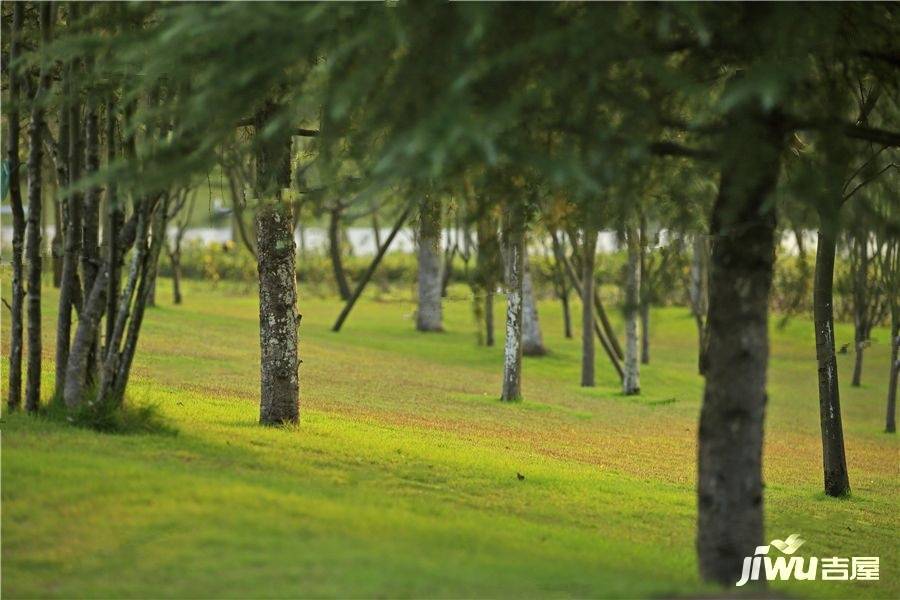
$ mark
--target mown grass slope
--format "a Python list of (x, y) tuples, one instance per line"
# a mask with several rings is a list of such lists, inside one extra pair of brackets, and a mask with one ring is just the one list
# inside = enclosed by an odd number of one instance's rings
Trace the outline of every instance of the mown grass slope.
[[(158, 306), (147, 313), (128, 401), (155, 405), (177, 434), (109, 435), (21, 414), (4, 415), (2, 427), (2, 593), (6, 597), (571, 596), (656, 596), (716, 594), (698, 582), (694, 552), (696, 428), (703, 380), (696, 374), (696, 332), (687, 311), (675, 307), (653, 311), (651, 364), (642, 370), (642, 395), (624, 398), (610, 369), (598, 355), (599, 387), (579, 388), (579, 341), (563, 339), (558, 304), (547, 300), (539, 306), (549, 356), (525, 360), (524, 403), (498, 403), (503, 347), (477, 347), (470, 305), (459, 288), (445, 304), (446, 334), (415, 333), (406, 290), (386, 301), (362, 300), (339, 335), (328, 330), (340, 307), (335, 299), (301, 298), (302, 422), (296, 429), (258, 427), (258, 337), (256, 298), (188, 282), (183, 306), (171, 306), (168, 282), (161, 281)], [(852, 355), (839, 356), (852, 498), (833, 500), (822, 495), (813, 331), (808, 321), (794, 320), (783, 330), (773, 330), (765, 456), (767, 534), (770, 539), (800, 532), (805, 556), (881, 556), (880, 583), (795, 582), (773, 586), (795, 597), (900, 597), (898, 439), (882, 433), (888, 357), (887, 330), (878, 330), (867, 356), (862, 389), (848, 386)], [(45, 393), (51, 393), (55, 294), (45, 293)], [(850, 327), (838, 326), (838, 343), (852, 340)]]

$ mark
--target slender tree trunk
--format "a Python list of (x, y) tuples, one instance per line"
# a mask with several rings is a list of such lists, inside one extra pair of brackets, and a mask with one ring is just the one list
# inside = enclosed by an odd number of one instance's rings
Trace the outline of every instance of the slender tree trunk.
[(332, 208), (329, 214), (329, 248), (333, 270), (341, 299), (346, 301), (350, 298), (351, 293), (342, 261), (341, 240), (340, 222), (341, 216), (341, 208)]
[[(109, 346), (113, 331), (113, 324), (117, 311), (117, 303), (120, 291), (122, 261), (124, 257), (119, 246), (119, 233), (124, 223), (124, 212), (120, 203), (117, 186), (114, 181), (110, 181), (107, 187), (106, 210), (107, 208), (105, 236), (106, 240), (107, 260), (109, 267), (107, 297), (105, 347)], [(107, 165), (114, 163), (116, 159), (116, 140), (117, 120), (115, 102), (111, 99), (107, 104), (106, 140), (107, 146)]]
[(484, 303), (485, 301), (484, 312), (485, 340), (485, 345), (491, 347), (495, 345), (494, 305), (494, 298), (495, 294), (492, 290), (488, 290), (485, 292)]
[[(83, 296), (86, 301), (93, 288), (101, 263), (100, 234), (100, 204), (101, 190), (93, 185), (84, 196), (83, 231), (83, 244), (81, 260), (83, 279)], [(99, 149), (100, 125), (98, 111), (95, 102), (88, 94), (85, 129), (85, 169), (88, 176), (98, 172), (100, 165)], [(93, 328), (95, 337), (90, 343), (87, 358), (87, 384), (92, 385), (96, 379), (99, 344), (99, 330)]]
[(181, 290), (181, 273), (180, 250), (177, 250), (169, 256), (172, 268), (173, 288), (173, 303), (176, 305), (180, 305), (183, 301)]
[(51, 254), (54, 288), (59, 289), (62, 280), (65, 228), (68, 221), (67, 215), (66, 200), (62, 196), (63, 191), (69, 184), (68, 169), (68, 155), (69, 137), (68, 108), (63, 102), (58, 112), (59, 128), (59, 136), (58, 145), (53, 151), (57, 182), (56, 191), (53, 198), (54, 217), (54, 232), (51, 241)]
[(836, 215), (821, 214), (818, 238), (814, 286), (814, 315), (818, 372), (820, 413), (823, 451), (824, 485), (826, 494), (833, 496), (843, 496), (850, 492), (843, 437), (837, 364), (835, 350), (833, 306), (833, 281), (837, 236), (836, 231)]
[(351, 297), (345, 305), (333, 326), (331, 331), (338, 332), (358, 299), (374, 274), (381, 261), (387, 252), (391, 244), (411, 213), (412, 207), (408, 206), (401, 215), (390, 232), (387, 239), (383, 245), (379, 246), (378, 251), (366, 272), (364, 274)]
[(428, 194), (423, 201), (420, 210), (418, 244), (418, 271), (417, 276), (418, 300), (416, 328), (420, 331), (426, 332), (443, 331), (441, 293), (442, 289), (441, 232), (441, 202), (434, 194)]
[(711, 231), (715, 240), (709, 279), (708, 353), (705, 388), (700, 418), (698, 448), (698, 523), (697, 544), (700, 572), (704, 580), (732, 586), (741, 576), (743, 560), (763, 544), (763, 503), (762, 456), (768, 353), (768, 302), (774, 263), (776, 216), (771, 196), (777, 184), (785, 136), (779, 127), (752, 113), (734, 125), (734, 138), (725, 141), (719, 190), (713, 211)]
[[(10, 339), (8, 407), (11, 411), (20, 408), (22, 400), (22, 370), (24, 323), (23, 315), (24, 295), (24, 261), (25, 216), (21, 192), (19, 151), (20, 133), (19, 110), (19, 76), (16, 69), (9, 68), (8, 100), (7, 163), (9, 170), (9, 190), (13, 229), (11, 260), (12, 264), (10, 320)], [(23, 28), (24, 3), (16, 2), (13, 6), (13, 17), (8, 64), (12, 63), (19, 58), (19, 38)]]
[(896, 433), (896, 404), (898, 388), (898, 376), (900, 376), (900, 317), (897, 310), (892, 310), (892, 333), (891, 342), (892, 346), (889, 383), (887, 399), (886, 420), (886, 426), (885, 431), (888, 433)]
[(594, 320), (595, 276), (594, 272), (596, 248), (598, 233), (596, 228), (592, 226), (585, 226), (584, 235), (582, 265), (583, 271), (581, 279), (582, 295), (582, 354), (581, 387), (595, 387), (595, 357), (594, 334), (595, 324)]
[(565, 267), (562, 263), (561, 257), (565, 254), (556, 231), (551, 229), (550, 231), (554, 260), (554, 272), (558, 293), (562, 308), (564, 331), (564, 337), (570, 340), (573, 336), (572, 332), (571, 315), (569, 297), (569, 289)]
[[(28, 318), (27, 332), (28, 344), (28, 359), (26, 379), (25, 406), (29, 412), (36, 412), (40, 406), (41, 384), (41, 280), (42, 262), (40, 254), (41, 245), (41, 219), (42, 197), (41, 188), (42, 178), (41, 167), (43, 158), (42, 145), (42, 134), (44, 127), (44, 117), (43, 100), (49, 86), (49, 74), (46, 67), (42, 65), (37, 89), (31, 111), (31, 118), (28, 129), (29, 151), (27, 167), (28, 187), (28, 211), (26, 229), (26, 254), (28, 274), (27, 300)], [(51, 23), (51, 5), (49, 1), (39, 5), (40, 16), (41, 46), (44, 47), (50, 43)]]
[(691, 262), (691, 272), (689, 295), (692, 313), (697, 327), (698, 337), (698, 371), (701, 375), (705, 373), (707, 339), (706, 338), (706, 323), (708, 308), (708, 250), (707, 243), (704, 237), (698, 234), (693, 236), (693, 244)]
[(372, 223), (373, 237), (375, 245), (376, 253), (382, 246), (381, 235), (377, 208), (372, 213)]
[[(261, 365), (260, 370), (261, 395), (260, 408), (260, 423), (266, 425), (296, 423), (299, 418), (299, 365), (298, 344), (300, 316), (297, 310), (297, 298), (294, 236), (291, 204), (283, 199), (281, 190), (290, 186), (290, 163), (291, 141), (289, 137), (264, 141), (256, 154), (258, 197), (264, 200), (257, 209), (256, 220), (259, 284)], [(258, 137), (264, 130), (275, 107), (271, 104), (256, 115), (256, 130)], [(332, 238), (337, 239), (338, 215), (332, 214)]]
[(522, 336), (523, 354), (527, 356), (544, 356), (547, 352), (543, 342), (536, 301), (534, 293), (526, 250), (523, 285), (523, 332)]
[(627, 396), (640, 393), (638, 343), (638, 320), (640, 305), (640, 243), (637, 238), (638, 234), (636, 228), (630, 228), (626, 234), (628, 255), (624, 313), (626, 342), (624, 368), (623, 391)]
[(504, 216), (503, 241), (505, 248), (504, 256), (505, 260), (507, 304), (503, 383), (501, 401), (521, 401), (522, 332), (523, 308), (524, 258), (525, 248), (524, 231), (525, 225), (521, 207), (515, 206), (507, 207)]
[(852, 387), (859, 387), (861, 383), (864, 351), (869, 339), (868, 306), (868, 265), (869, 261), (867, 232), (859, 233), (857, 231), (852, 244), (852, 250), (856, 255), (854, 274), (854, 289), (853, 293), (854, 305), (854, 330), (855, 352), (854, 370), (851, 383)]
[[(56, 351), (56, 396), (61, 398), (63, 394), (70, 346), (72, 321), (72, 310), (76, 303), (76, 295), (80, 296), (80, 285), (78, 281), (78, 263), (82, 250), (82, 194), (78, 192), (70, 192), (66, 199), (68, 219), (64, 250), (63, 271), (59, 299)], [(80, 120), (80, 108), (77, 100), (70, 97), (68, 111), (69, 135), (68, 161), (69, 165), (68, 173), (70, 185), (76, 183), (81, 177), (82, 142)], [(67, 89), (71, 91), (78, 81), (78, 59), (69, 64)], [(77, 3), (69, 3), (70, 17), (71, 22), (77, 19)]]
[(649, 328), (650, 286), (648, 267), (648, 243), (647, 222), (646, 218), (642, 215), (640, 221), (640, 228), (639, 232), (640, 240), (640, 258), (639, 262), (640, 270), (640, 292), (639, 290), (640, 304), (641, 364), (649, 364), (650, 360)]

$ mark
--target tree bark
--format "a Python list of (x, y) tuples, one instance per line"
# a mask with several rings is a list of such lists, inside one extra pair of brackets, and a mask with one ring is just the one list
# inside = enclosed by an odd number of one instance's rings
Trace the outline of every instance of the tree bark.
[(693, 236), (690, 278), (689, 298), (691, 306), (691, 311), (696, 323), (698, 335), (698, 371), (701, 375), (705, 373), (707, 339), (706, 338), (706, 324), (708, 308), (708, 249), (706, 239), (698, 234)]
[(522, 336), (523, 354), (527, 356), (544, 356), (547, 352), (543, 342), (536, 301), (534, 293), (526, 250), (524, 262), (523, 295), (523, 331)]
[(628, 258), (625, 291), (625, 303), (624, 308), (626, 344), (624, 366), (623, 393), (627, 395), (634, 395), (640, 393), (638, 343), (638, 320), (640, 305), (640, 243), (636, 229), (632, 227), (627, 232), (626, 237)]
[(719, 191), (713, 209), (711, 229), (714, 240), (709, 281), (708, 352), (705, 389), (701, 411), (698, 444), (698, 522), (697, 547), (701, 577), (708, 581), (730, 586), (740, 578), (744, 557), (751, 556), (763, 541), (763, 503), (762, 456), (768, 353), (768, 300), (773, 274), (776, 216), (771, 196), (777, 184), (785, 136), (778, 125), (752, 112), (732, 125), (733, 137), (724, 141)]
[[(260, 403), (260, 424), (273, 425), (298, 422), (299, 417), (299, 368), (298, 343), (300, 316), (297, 310), (297, 294), (292, 209), (291, 204), (282, 198), (282, 189), (290, 187), (290, 163), (291, 143), (290, 134), (267, 140), (259, 139), (276, 107), (271, 103), (256, 115), (255, 122), (258, 147), (256, 159), (257, 177), (257, 197), (261, 200), (256, 216), (259, 285), (261, 362), (260, 369), (261, 398)], [(332, 216), (332, 237), (335, 237), (338, 218)]]
[(504, 257), (505, 261), (507, 304), (503, 383), (501, 397), (502, 401), (517, 401), (522, 399), (521, 387), (522, 341), (524, 258), (525, 247), (524, 238), (524, 217), (521, 206), (507, 206), (504, 216), (503, 241), (505, 248)]
[[(83, 297), (86, 303), (101, 265), (101, 255), (99, 239), (100, 231), (100, 198), (101, 190), (96, 186), (91, 186), (84, 195), (83, 232), (83, 243), (81, 261), (83, 280)], [(97, 173), (100, 167), (99, 148), (99, 117), (96, 105), (89, 92), (87, 104), (85, 130), (85, 171), (88, 176)], [(89, 346), (87, 357), (87, 381), (89, 385), (95, 383), (99, 346), (99, 331), (94, 327), (95, 338)]]
[(558, 293), (562, 308), (564, 332), (564, 337), (570, 340), (573, 336), (572, 332), (571, 315), (569, 297), (569, 289), (565, 267), (562, 263), (561, 257), (565, 255), (565, 251), (563, 250), (558, 236), (555, 230), (551, 229), (550, 231), (554, 260), (554, 271)]
[[(120, 291), (122, 261), (124, 257), (119, 246), (119, 233), (124, 223), (124, 212), (120, 203), (117, 186), (114, 181), (110, 181), (107, 187), (106, 216), (107, 221), (105, 235), (106, 239), (107, 261), (109, 270), (107, 296), (105, 347), (109, 346), (113, 331), (113, 324), (117, 311), (117, 303)], [(106, 129), (107, 157), (107, 165), (114, 163), (116, 159), (116, 141), (117, 121), (115, 101), (109, 100), (106, 107), (107, 114)]]
[(596, 247), (598, 233), (596, 228), (592, 226), (585, 226), (584, 235), (582, 265), (583, 271), (581, 279), (582, 297), (582, 354), (581, 387), (595, 387), (595, 351), (594, 342), (595, 278), (594, 274)]
[[(13, 229), (12, 242), (11, 312), (10, 339), (8, 406), (10, 410), (19, 409), (22, 401), (22, 365), (24, 328), (23, 309), (25, 292), (24, 287), (24, 261), (25, 216), (21, 192), (19, 150), (20, 137), (19, 104), (19, 80), (18, 69), (9, 68), (8, 102), (7, 163), (9, 170), (9, 190)], [(16, 2), (13, 6), (13, 18), (8, 63), (11, 64), (19, 58), (19, 37), (22, 33), (24, 10), (24, 3)]]
[(641, 344), (640, 363), (649, 365), (650, 359), (649, 326), (650, 317), (649, 313), (650, 303), (650, 289), (648, 257), (648, 241), (647, 222), (646, 218), (642, 215), (640, 221), (640, 228), (638, 234), (640, 238), (640, 258), (639, 262), (640, 272), (640, 284), (639, 288), (640, 308), (640, 324)]
[[(41, 244), (42, 173), (41, 168), (43, 158), (42, 143), (42, 133), (45, 126), (43, 100), (49, 86), (49, 74), (46, 66), (42, 66), (37, 89), (31, 111), (31, 118), (28, 129), (29, 151), (27, 167), (28, 185), (28, 212), (26, 228), (26, 254), (28, 274), (27, 300), (28, 316), (27, 335), (28, 343), (25, 403), (28, 412), (36, 412), (40, 404), (41, 380), (41, 355), (42, 351), (41, 330), (41, 281), (42, 263), (40, 254)], [(51, 23), (51, 6), (49, 1), (39, 5), (40, 14), (41, 46), (44, 47), (50, 43)]]
[(342, 261), (341, 238), (340, 224), (342, 208), (336, 207), (330, 210), (329, 215), (329, 249), (336, 282), (341, 299), (345, 301), (349, 300), (351, 293)]
[(91, 355), (95, 349), (99, 330), (100, 321), (105, 310), (108, 278), (108, 269), (104, 268), (94, 280), (91, 289), (86, 296), (83, 308), (69, 354), (69, 361), (66, 367), (66, 375), (63, 396), (66, 406), (70, 409), (76, 408), (84, 399), (85, 389), (93, 376), (90, 365)]
[(837, 214), (821, 214), (820, 219), (814, 283), (814, 312), (820, 412), (823, 452), (824, 485), (826, 494), (833, 496), (843, 496), (850, 492), (843, 437), (837, 364), (835, 350), (833, 304), (833, 280), (837, 237), (836, 226)]
[(859, 387), (861, 383), (864, 351), (869, 339), (870, 324), (868, 320), (869, 299), (868, 294), (868, 266), (869, 262), (867, 230), (854, 233), (850, 251), (856, 254), (854, 262), (853, 301), (854, 315), (854, 340), (855, 352), (854, 369), (851, 383), (852, 387)]
[(55, 167), (57, 184), (53, 200), (54, 216), (54, 232), (51, 241), (51, 256), (54, 288), (59, 289), (62, 281), (65, 224), (67, 223), (67, 211), (62, 193), (69, 183), (68, 172), (68, 152), (69, 138), (68, 109), (65, 103), (61, 103), (58, 115), (59, 125), (59, 137), (58, 144), (51, 149), (51, 153)]
[(417, 320), (416, 325), (417, 331), (428, 332), (443, 331), (442, 316), (442, 300), (441, 296), (442, 286), (441, 235), (441, 202), (434, 194), (427, 194), (421, 205), (419, 219), (417, 284), (418, 294)]
[(176, 305), (180, 305), (183, 300), (181, 290), (181, 273), (180, 250), (170, 254), (170, 260), (172, 268), (173, 288), (173, 303)]
[(886, 426), (885, 431), (888, 433), (896, 433), (896, 404), (898, 388), (898, 376), (900, 376), (900, 340), (900, 317), (895, 313), (892, 317), (892, 337), (891, 341), (892, 345), (890, 371), (886, 413)]
[[(63, 394), (70, 346), (72, 319), (72, 310), (76, 302), (76, 295), (81, 295), (80, 285), (78, 281), (78, 263), (82, 250), (82, 193), (73, 191), (68, 194), (66, 200), (68, 220), (64, 244), (63, 269), (60, 288), (56, 343), (56, 396), (61, 398)], [(68, 160), (68, 170), (69, 184), (74, 185), (80, 178), (82, 151), (80, 117), (80, 108), (77, 100), (70, 97), (68, 108), (69, 137)], [(69, 64), (66, 87), (70, 94), (78, 80), (78, 62), (76, 58)], [(69, 3), (69, 18), (72, 22), (78, 18), (77, 3)]]

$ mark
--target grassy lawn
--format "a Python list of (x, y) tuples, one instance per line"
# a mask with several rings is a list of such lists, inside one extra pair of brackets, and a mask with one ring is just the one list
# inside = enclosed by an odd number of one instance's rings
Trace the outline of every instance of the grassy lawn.
[[(415, 333), (412, 304), (404, 299), (361, 301), (339, 335), (328, 330), (340, 307), (335, 299), (301, 299), (301, 425), (295, 428), (259, 428), (257, 299), (188, 281), (183, 306), (171, 306), (168, 281), (160, 282), (159, 307), (148, 311), (134, 369), (129, 402), (156, 405), (177, 434), (104, 435), (21, 414), (4, 415), (2, 426), (2, 590), (4, 597), (72, 597), (503, 596), (652, 597), (717, 593), (698, 584), (694, 551), (696, 430), (703, 381), (696, 373), (696, 332), (686, 309), (668, 308), (652, 312), (652, 364), (642, 369), (642, 396), (625, 398), (598, 350), (599, 386), (579, 388), (580, 341), (563, 339), (559, 304), (548, 300), (539, 306), (549, 356), (524, 360), (524, 402), (508, 406), (498, 402), (503, 347), (476, 347), (471, 308), (460, 287), (445, 304), (445, 334)], [(821, 456), (813, 331), (809, 321), (794, 320), (783, 330), (773, 330), (765, 456), (767, 539), (801, 533), (804, 556), (881, 556), (881, 582), (789, 582), (772, 586), (792, 596), (900, 598), (900, 485), (897, 437), (882, 434), (888, 358), (888, 332), (880, 328), (866, 357), (863, 388), (849, 387), (852, 354), (839, 356), (852, 498), (838, 501), (821, 494)], [(56, 296), (48, 289), (44, 301), (45, 396), (51, 391)], [(838, 344), (852, 340), (851, 327), (840, 325)]]

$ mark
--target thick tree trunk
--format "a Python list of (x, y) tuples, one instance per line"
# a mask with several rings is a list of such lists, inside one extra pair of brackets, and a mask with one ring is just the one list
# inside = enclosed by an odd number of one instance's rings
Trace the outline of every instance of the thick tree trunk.
[(583, 271), (581, 279), (582, 297), (582, 354), (581, 387), (593, 387), (595, 383), (595, 357), (594, 334), (595, 324), (594, 320), (595, 302), (595, 278), (594, 274), (596, 246), (598, 234), (597, 229), (592, 226), (585, 226), (584, 235), (582, 265)]
[(776, 217), (771, 195), (777, 184), (784, 137), (777, 125), (768, 124), (761, 116), (745, 115), (731, 140), (726, 140), (719, 191), (713, 210), (711, 231), (715, 240), (709, 278), (708, 352), (705, 389), (701, 411), (698, 444), (698, 525), (697, 544), (700, 572), (704, 580), (732, 586), (741, 576), (743, 562), (763, 541), (763, 505), (762, 456), (768, 353), (768, 298), (773, 275)]
[[(42, 352), (41, 329), (41, 282), (42, 262), (40, 254), (41, 244), (42, 173), (41, 168), (43, 158), (42, 145), (42, 134), (44, 127), (44, 117), (43, 100), (49, 86), (49, 75), (46, 67), (42, 65), (38, 86), (32, 106), (31, 117), (28, 130), (29, 150), (27, 166), (28, 188), (28, 211), (26, 229), (26, 255), (28, 274), (27, 300), (28, 318), (27, 332), (28, 346), (28, 359), (26, 379), (25, 406), (29, 412), (36, 412), (40, 406), (41, 384), (41, 356)], [(41, 46), (45, 46), (50, 43), (51, 21), (51, 4), (47, 2), (39, 5), (40, 14)]]
[(328, 231), (329, 239), (329, 250), (334, 274), (339, 293), (342, 300), (346, 301), (350, 298), (351, 293), (342, 261), (341, 238), (340, 224), (341, 216), (341, 208), (332, 208), (329, 213), (329, 227)]
[[(8, 100), (7, 159), (7, 165), (9, 169), (9, 191), (13, 230), (12, 239), (12, 261), (10, 323), (10, 338), (8, 406), (11, 411), (21, 407), (22, 397), (22, 370), (24, 323), (23, 315), (24, 295), (24, 261), (25, 216), (21, 192), (19, 151), (20, 129), (18, 104), (20, 100), (19, 93), (19, 76), (16, 69), (9, 68)], [(13, 18), (8, 62), (12, 63), (19, 58), (19, 37), (22, 31), (24, 11), (24, 3), (16, 2), (13, 6)]]
[(836, 215), (824, 215), (820, 216), (820, 225), (815, 270), (814, 293), (814, 320), (818, 369), (820, 417), (823, 451), (824, 485), (826, 494), (833, 496), (843, 496), (850, 492), (843, 437), (837, 364), (835, 350), (833, 306), (833, 280), (837, 237), (836, 232)]
[(889, 383), (887, 399), (886, 420), (886, 433), (896, 433), (896, 404), (898, 388), (898, 376), (900, 376), (900, 317), (893, 310), (892, 323), (892, 333), (891, 342), (892, 346)]
[(291, 225), (290, 205), (277, 201), (265, 204), (258, 209), (256, 220), (258, 256), (260, 310), (261, 384), (260, 424), (278, 424), (297, 421), (299, 417), (298, 342), (299, 315), (296, 308), (297, 298), (295, 275), (295, 247)]
[(95, 278), (91, 289), (86, 296), (83, 308), (71, 347), (67, 366), (63, 398), (67, 407), (74, 410), (83, 400), (86, 386), (90, 384), (93, 375), (90, 363), (92, 354), (96, 348), (96, 342), (99, 332), (100, 321), (106, 308), (106, 295), (108, 291), (108, 269), (104, 268)]
[(523, 297), (525, 240), (524, 239), (524, 218), (521, 207), (511, 206), (505, 210), (503, 233), (505, 268), (505, 280), (507, 300), (506, 323), (506, 333), (504, 353), (504, 369), (501, 401), (517, 401), (522, 399), (521, 386)]
[(632, 395), (640, 393), (638, 343), (638, 321), (640, 305), (640, 247), (636, 228), (630, 228), (626, 235), (628, 260), (625, 290), (625, 301), (624, 308), (626, 344), (624, 365), (623, 394)]
[(548, 352), (544, 346), (540, 326), (538, 313), (526, 251), (523, 285), (523, 331), (522, 338), (523, 354), (527, 356), (543, 356)]
[(418, 272), (417, 276), (418, 300), (416, 329), (420, 331), (427, 332), (442, 331), (442, 300), (441, 220), (441, 202), (433, 195), (429, 194), (425, 197), (420, 208), (418, 240)]
[[(299, 417), (299, 366), (298, 343), (300, 316), (297, 310), (297, 294), (292, 209), (291, 204), (282, 198), (282, 190), (290, 186), (290, 168), (291, 138), (287, 136), (268, 140), (260, 140), (256, 158), (257, 178), (257, 197), (261, 199), (256, 216), (259, 285), (261, 362), (260, 369), (261, 398), (260, 403), (260, 424), (273, 425), (298, 422)], [(271, 103), (256, 115), (255, 124), (258, 138), (264, 132), (276, 106)], [(333, 215), (331, 237), (337, 238), (338, 217)]]
[[(70, 192), (66, 199), (68, 220), (65, 237), (62, 278), (60, 288), (56, 344), (56, 396), (61, 398), (63, 394), (70, 347), (72, 322), (72, 310), (76, 304), (76, 298), (82, 295), (78, 278), (78, 262), (82, 252), (83, 233), (82, 226), (82, 194), (78, 192)], [(68, 161), (68, 174), (70, 185), (75, 184), (81, 177), (82, 144), (80, 120), (80, 107), (76, 99), (70, 99), (68, 110), (69, 136)], [(71, 91), (78, 80), (77, 60), (69, 64), (67, 88)], [(70, 20), (77, 19), (76, 3), (70, 3)]]

